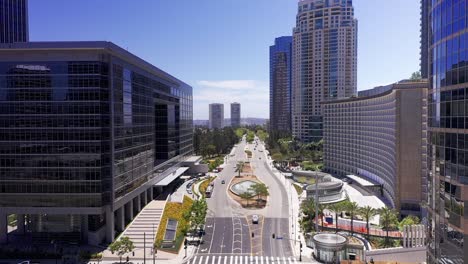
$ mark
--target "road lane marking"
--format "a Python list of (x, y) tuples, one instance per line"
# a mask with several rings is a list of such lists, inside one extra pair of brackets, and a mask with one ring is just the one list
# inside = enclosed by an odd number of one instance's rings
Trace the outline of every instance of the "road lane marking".
[(200, 260), (198, 264), (202, 264), (203, 258), (203, 256), (200, 256)]
[(208, 264), (209, 258), (209, 256), (207, 256), (205, 263), (206, 264)]
[(210, 254), (211, 250), (211, 249), (214, 238), (216, 226), (216, 222), (214, 218), (213, 221), (213, 229), (211, 235), (211, 239), (210, 246), (208, 251)]
[[(215, 263), (216, 256), (212, 256), (212, 264), (216, 264)], [(221, 257), (220, 256), (220, 258), (221, 258)]]
[[(220, 256), (218, 260), (218, 264), (221, 264), (222, 257)], [(226, 261), (227, 256), (225, 259), (225, 263)]]
[(255, 256), (255, 263), (258, 264), (258, 256)]
[(290, 259), (292, 258), (288, 258), (288, 260), (289, 264), (292, 264), (294, 262)]
[(194, 260), (190, 263), (195, 264), (196, 263), (197, 257), (196, 255), (193, 259)]
[[(227, 261), (228, 257), (227, 255), (224, 259), (224, 264), (227, 264)], [(232, 263), (232, 255), (231, 258), (231, 262), (229, 263)]]
[(238, 260), (238, 256), (236, 255), (234, 259), (235, 259), (234, 264), (235, 264), (239, 263), (237, 262)]

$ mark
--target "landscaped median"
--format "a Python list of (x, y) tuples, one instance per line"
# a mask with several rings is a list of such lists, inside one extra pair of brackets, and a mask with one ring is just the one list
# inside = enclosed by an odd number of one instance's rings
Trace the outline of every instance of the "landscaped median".
[(210, 177), (202, 182), (199, 186), (199, 192), (203, 198), (205, 195), (206, 190), (208, 187), (216, 178), (215, 176), (211, 177)]
[[(184, 239), (185, 234), (189, 229), (190, 225), (189, 220), (187, 216), (190, 212), (193, 202), (193, 200), (186, 196), (183, 197), (183, 203), (171, 202), (167, 202), (161, 220), (156, 237), (155, 247), (164, 251), (172, 253), (177, 253)], [(164, 238), (166, 231), (167, 224), (169, 219), (177, 221), (177, 226), (176, 231), (175, 238), (172, 242), (173, 246), (171, 247), (166, 246), (172, 241), (165, 241)]]

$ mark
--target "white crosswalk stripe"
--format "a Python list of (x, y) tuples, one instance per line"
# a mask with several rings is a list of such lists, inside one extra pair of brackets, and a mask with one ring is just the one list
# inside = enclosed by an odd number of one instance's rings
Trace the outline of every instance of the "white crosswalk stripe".
[(294, 257), (261, 256), (235, 255), (197, 255), (191, 260), (185, 263), (188, 264), (222, 264), (220, 263), (227, 264), (298, 264), (297, 259)]

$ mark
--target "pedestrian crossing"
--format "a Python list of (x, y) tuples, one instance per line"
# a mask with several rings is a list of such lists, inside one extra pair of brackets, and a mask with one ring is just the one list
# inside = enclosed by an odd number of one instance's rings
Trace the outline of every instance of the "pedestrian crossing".
[(235, 255), (196, 255), (190, 260), (185, 263), (188, 264), (288, 264), (299, 263), (296, 257), (283, 257), (261, 256), (257, 256)]

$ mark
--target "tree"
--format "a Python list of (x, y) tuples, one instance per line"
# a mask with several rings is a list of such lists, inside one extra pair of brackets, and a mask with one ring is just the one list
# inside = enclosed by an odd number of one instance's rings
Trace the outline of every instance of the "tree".
[(417, 72), (413, 72), (410, 78), (410, 80), (414, 81), (419, 80), (423, 79), (422, 78), (421, 73), (420, 71), (415, 71)]
[(205, 198), (203, 198), (199, 200), (195, 200), (192, 204), (190, 211), (190, 218), (189, 216), (192, 231), (196, 231), (199, 227), (205, 223), (208, 207), (207, 203)]
[(255, 183), (257, 184), (253, 184), (249, 189), (255, 197), (256, 195), (257, 197), (257, 204), (258, 202), (262, 196), (264, 197), (269, 195), (268, 187), (263, 183)]
[(403, 227), (407, 225), (416, 225), (420, 223), (420, 219), (416, 216), (412, 215), (410, 215), (406, 217), (399, 222), (398, 227), (401, 230), (403, 230)]
[(329, 208), (327, 204), (320, 204), (319, 202), (318, 209), (318, 216), (321, 217), (321, 229), (323, 232), (323, 224), (324, 220), (323, 222), (324, 211)]
[(272, 159), (276, 162), (280, 162), (283, 161), (283, 155), (280, 153), (276, 153), (272, 155)]
[(241, 194), (240, 192), (239, 197), (242, 199), (247, 201), (247, 206), (246, 204), (247, 208), (249, 206), (249, 202), (253, 197), (254, 196), (251, 192), (247, 191), (242, 193)]
[(333, 211), (335, 214), (336, 234), (338, 231), (338, 215), (342, 210), (343, 212), (344, 204), (343, 202), (339, 202), (337, 203), (336, 203), (329, 205), (329, 209)]
[(113, 255), (116, 252), (120, 259), (120, 264), (122, 261), (122, 256), (125, 254), (132, 252), (134, 249), (135, 248), (133, 243), (129, 238), (129, 237), (124, 236), (117, 240), (115, 241), (109, 245), (109, 248)]
[(359, 208), (359, 205), (355, 202), (348, 202), (350, 201), (346, 202), (345, 209), (350, 215), (351, 219), (351, 231), (352, 235), (354, 233), (353, 226), (353, 221), (355, 216), (358, 212)]
[(365, 206), (365, 207), (360, 208), (359, 212), (362, 217), (366, 220), (367, 236), (368, 240), (370, 236), (370, 231), (369, 222), (371, 218), (375, 216), (377, 212), (373, 207), (369, 206)]
[(316, 205), (314, 199), (310, 198), (307, 198), (309, 199), (303, 201), (300, 206), (300, 210), (303, 216), (303, 219), (301, 219), (301, 227), (304, 233), (309, 233), (312, 229), (313, 220), (315, 217), (315, 207)]
[(243, 170), (245, 166), (245, 163), (241, 161), (236, 164), (236, 168), (235, 172), (238, 172), (238, 177), (241, 177), (241, 173)]
[(388, 244), (388, 233), (391, 228), (395, 228), (398, 222), (397, 215), (397, 213), (392, 209), (386, 208), (388, 207), (384, 207), (380, 209), (379, 210), (380, 220), (380, 224), (386, 232), (385, 244)]

